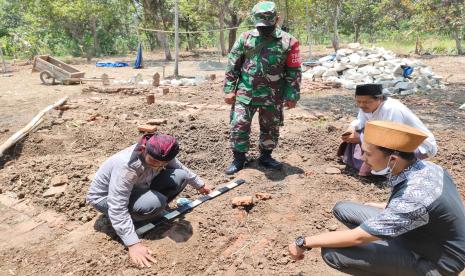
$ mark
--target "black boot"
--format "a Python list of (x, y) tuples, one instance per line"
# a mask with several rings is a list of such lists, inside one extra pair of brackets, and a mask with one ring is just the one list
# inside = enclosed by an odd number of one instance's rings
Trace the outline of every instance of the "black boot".
[(264, 166), (264, 167), (278, 170), (282, 169), (283, 166), (282, 163), (278, 162), (278, 161), (271, 157), (272, 150), (262, 150), (261, 148), (260, 152), (261, 152), (260, 156), (258, 160), (260, 165)]
[(246, 154), (242, 152), (233, 151), (234, 159), (232, 163), (228, 167), (225, 171), (225, 174), (230, 175), (234, 174), (242, 169), (243, 169), (244, 166), (246, 161)]

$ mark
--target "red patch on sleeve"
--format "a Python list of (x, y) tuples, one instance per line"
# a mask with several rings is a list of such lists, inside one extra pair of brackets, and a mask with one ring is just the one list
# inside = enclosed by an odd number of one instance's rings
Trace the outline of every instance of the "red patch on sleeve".
[(299, 47), (299, 43), (297, 40), (291, 47), (291, 49), (288, 54), (286, 62), (286, 65), (289, 67), (300, 67), (301, 65), (301, 60)]

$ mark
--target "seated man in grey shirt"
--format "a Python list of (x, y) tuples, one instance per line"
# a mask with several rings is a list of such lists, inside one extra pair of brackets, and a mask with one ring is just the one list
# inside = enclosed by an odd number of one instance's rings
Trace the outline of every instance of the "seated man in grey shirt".
[(391, 190), (391, 194), (387, 204), (370, 203), (364, 204), (349, 202), (340, 202), (334, 207), (333, 212), (336, 218), (351, 230), (331, 232), (308, 237), (300, 236), (289, 247), (291, 257), (297, 260), (304, 258), (304, 251), (316, 247), (321, 247), (322, 258), (330, 266), (342, 272), (355, 275), (457, 275), (465, 268), (465, 212), (463, 203), (455, 184), (448, 173), (441, 167), (433, 163), (415, 159), (414, 150), (426, 139), (427, 135), (419, 130), (399, 123), (383, 121), (371, 121), (366, 124), (363, 161), (370, 165), (374, 174), (387, 174)]
[(97, 172), (90, 186), (86, 199), (87, 203), (91, 204), (94, 208), (108, 216), (114, 229), (123, 242), (128, 248), (130, 258), (135, 263), (141, 266), (150, 266), (150, 262), (155, 262), (150, 251), (140, 241), (136, 233), (133, 221), (142, 221), (155, 219), (160, 216), (170, 202), (189, 184), (203, 194), (207, 194), (211, 192), (210, 188), (194, 173), (175, 158), (179, 151), (178, 143), (174, 137), (161, 134), (149, 134), (143, 136), (138, 143), (123, 150), (112, 156), (103, 163)]

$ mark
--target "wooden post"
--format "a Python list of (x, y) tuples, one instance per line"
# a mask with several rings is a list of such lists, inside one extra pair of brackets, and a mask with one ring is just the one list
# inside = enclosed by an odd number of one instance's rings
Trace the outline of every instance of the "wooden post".
[(177, 79), (179, 76), (178, 64), (179, 62), (179, 11), (178, 0), (175, 0), (175, 58), (174, 73), (174, 77)]
[(2, 48), (0, 44), (0, 56), (2, 60), (3, 68), (3, 73), (7, 73), (6, 63), (4, 58)]

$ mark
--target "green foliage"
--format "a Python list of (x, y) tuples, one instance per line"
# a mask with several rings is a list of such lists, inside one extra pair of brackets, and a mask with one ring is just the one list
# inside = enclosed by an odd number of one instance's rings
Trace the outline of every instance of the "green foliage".
[[(140, 41), (148, 49), (165, 48), (165, 52), (174, 46), (174, 35), (156, 33), (137, 29), (141, 28), (174, 30), (174, 0), (0, 0), (0, 45), (7, 56), (21, 58), (30, 58), (35, 55), (44, 53), (62, 56), (69, 55), (91, 58), (106, 55), (119, 55), (135, 51)], [(302, 43), (329, 44), (334, 32), (339, 32), (341, 42), (359, 41), (363, 43), (382, 43), (410, 52), (415, 51), (415, 43), (420, 41), (422, 45), (421, 53), (463, 54), (461, 47), (465, 31), (465, 6), (463, 1), (408, 0), (276, 0), (276, 5), (283, 22)], [(222, 26), (226, 28), (239, 26), (238, 30), (226, 30), (221, 37), (219, 32), (206, 32), (190, 34), (181, 34), (181, 49), (194, 49), (212, 47), (218, 48), (222, 38), (225, 50), (234, 42), (238, 34), (250, 28), (250, 11), (257, 0), (179, 0), (180, 16), (180, 31), (194, 31), (218, 29)], [(334, 18), (336, 6), (339, 8), (339, 16)], [(435, 43), (429, 42), (433, 36)]]

